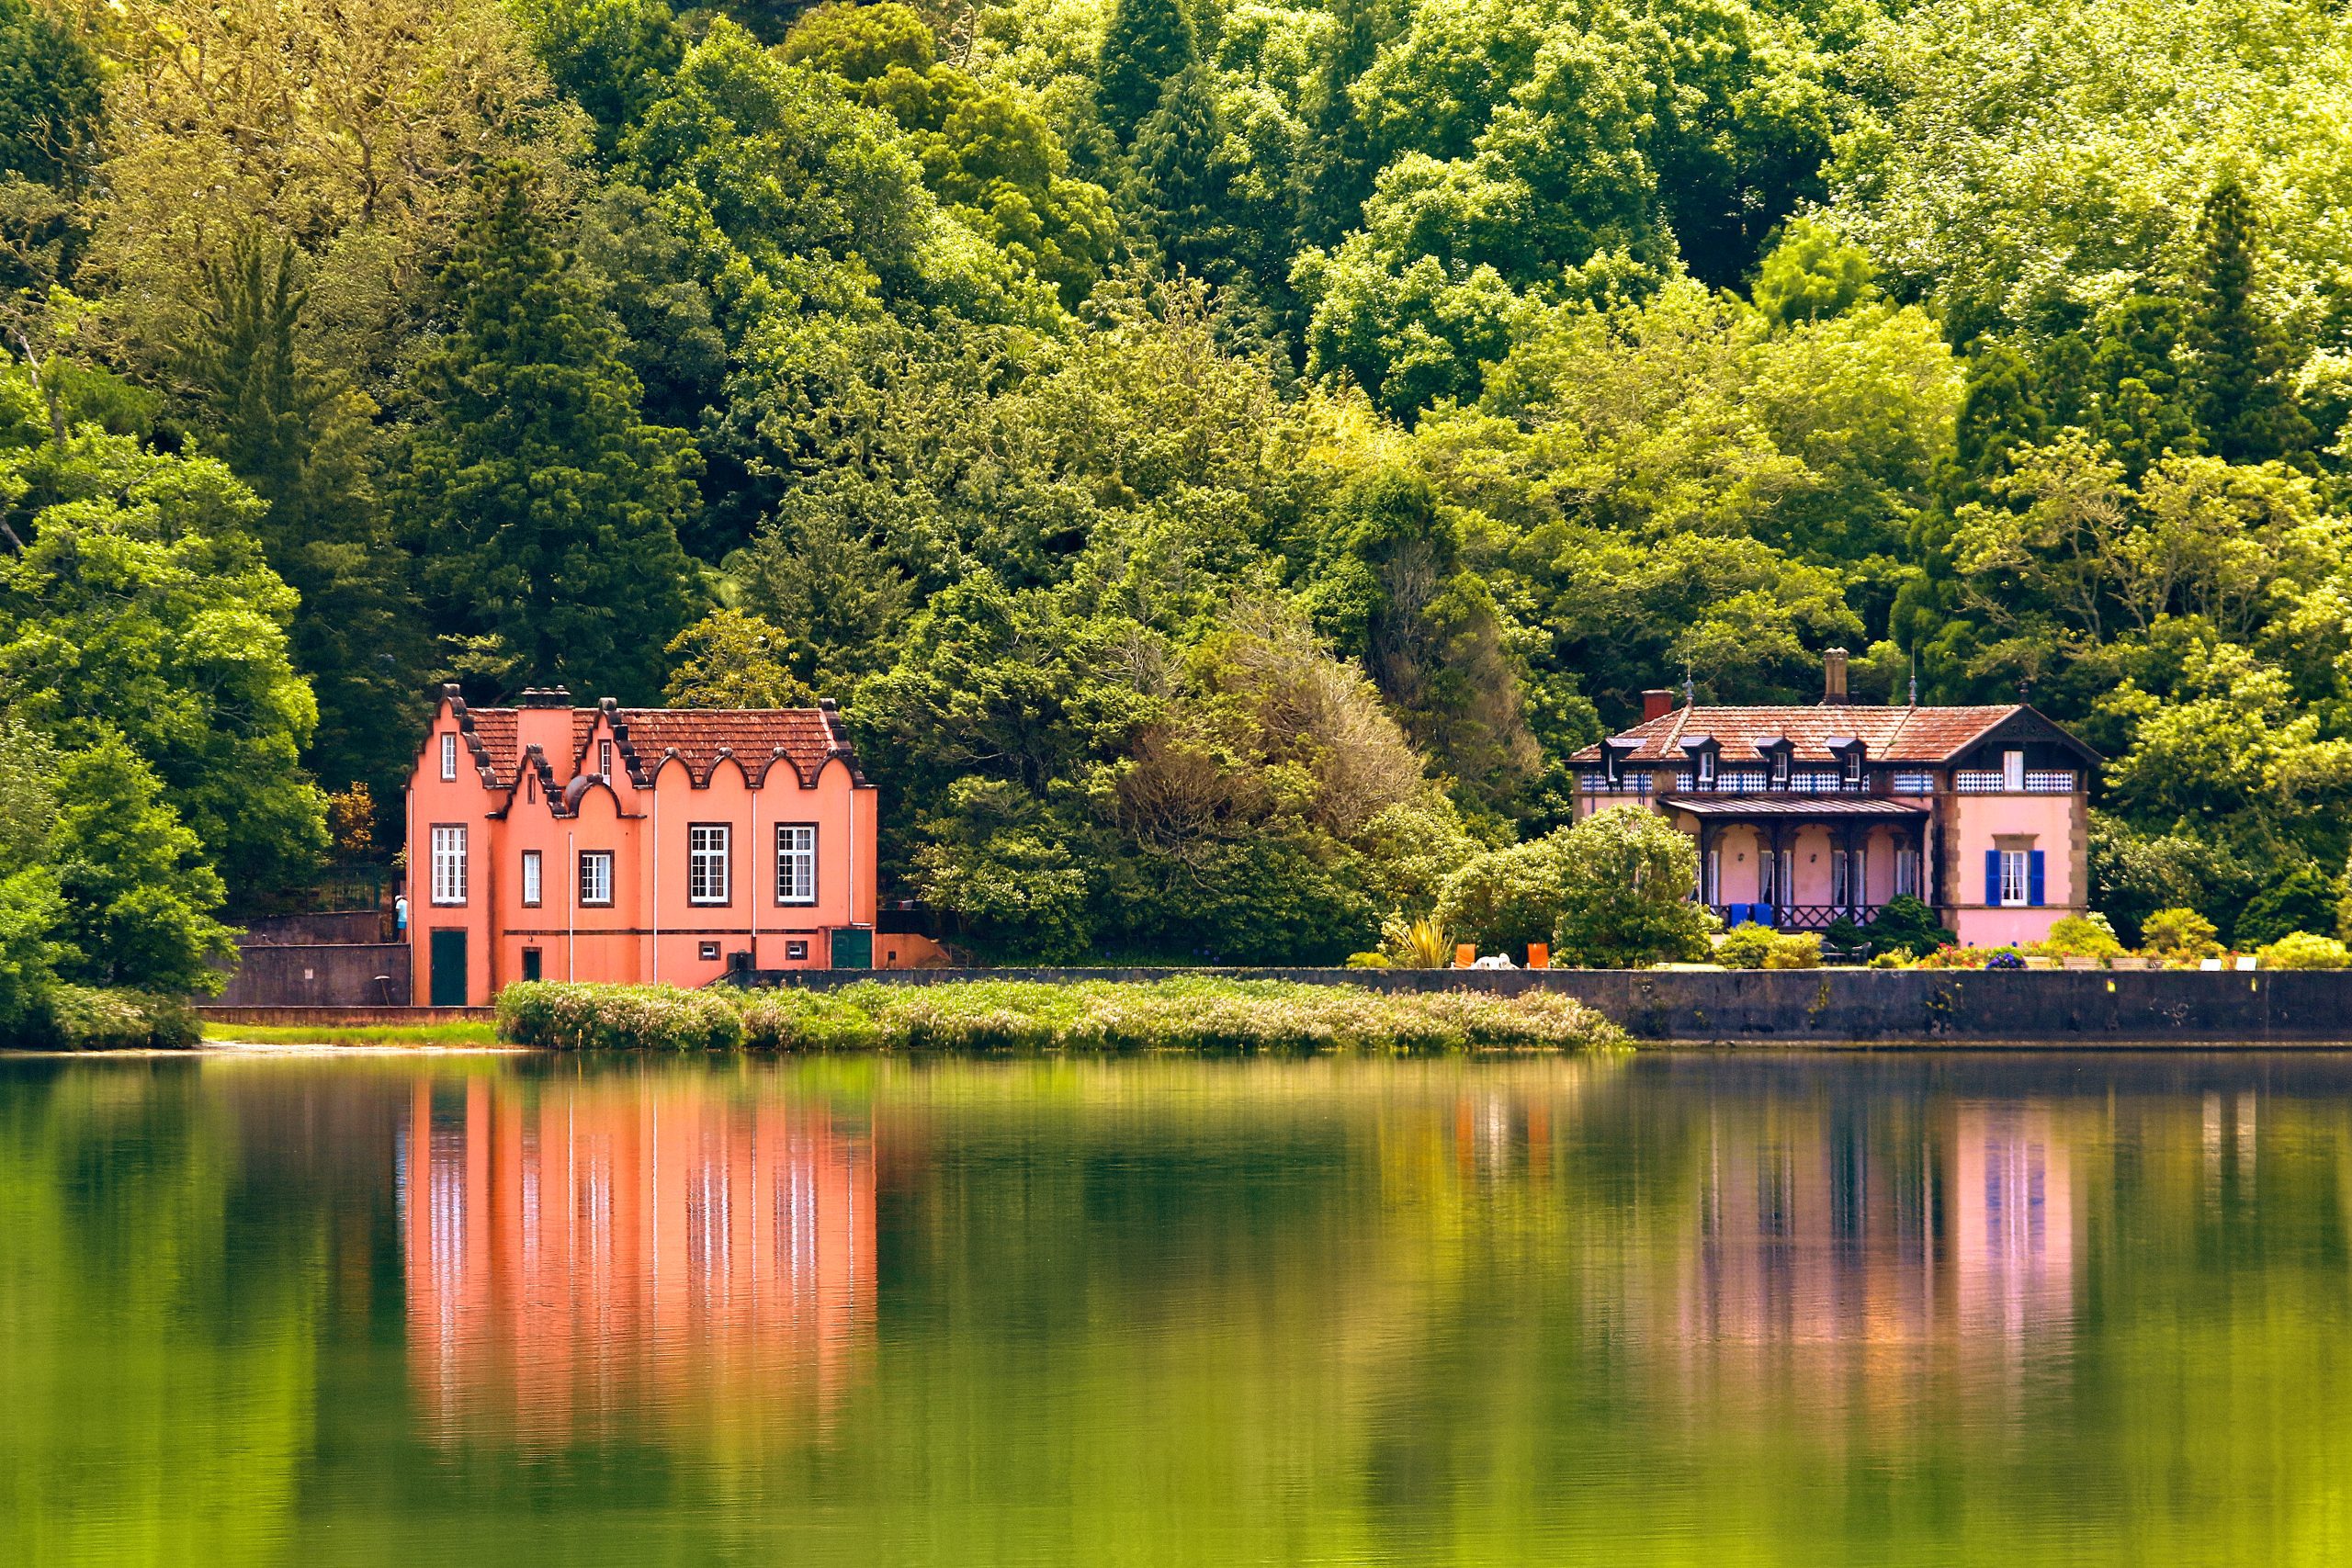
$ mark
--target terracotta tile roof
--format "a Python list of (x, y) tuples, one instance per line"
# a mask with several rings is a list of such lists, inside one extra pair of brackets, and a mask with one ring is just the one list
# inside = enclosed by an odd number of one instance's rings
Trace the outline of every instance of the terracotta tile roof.
[[(572, 773), (583, 772), (587, 750), (601, 714), (610, 714), (621, 752), (620, 768), (645, 782), (673, 750), (697, 786), (706, 784), (723, 754), (731, 754), (756, 783), (773, 764), (786, 763), (805, 782), (812, 784), (827, 761), (837, 755), (846, 762), (855, 782), (865, 783), (855, 752), (837, 713), (830, 709), (710, 710), (608, 707), (571, 708)], [(512, 788), (519, 780), (517, 709), (470, 707), (449, 696), (478, 767), (488, 769), (497, 788)]]
[[(696, 784), (706, 783), (723, 751), (729, 752), (757, 780), (770, 761), (780, 760), (793, 767), (804, 780), (812, 783), (828, 758), (841, 754), (856, 773), (856, 760), (836, 715), (819, 709), (727, 710), (615, 709), (616, 728), (633, 752), (638, 772), (646, 778), (672, 750), (685, 762)], [(592, 726), (581, 726), (575, 732), (582, 751)]]
[[(1684, 740), (1708, 736), (1716, 741), (1726, 764), (1760, 759), (1757, 743), (1779, 737), (1789, 740), (1795, 761), (1826, 763), (1838, 761), (1828, 746), (1830, 739), (1860, 739), (1872, 761), (1946, 761), (2005, 721), (2031, 709), (2015, 705), (1957, 706), (1798, 705), (1683, 707), (1632, 728), (1611, 739), (1639, 743), (1626, 760), (1636, 763), (1685, 759)], [(1597, 744), (1576, 753), (1576, 761), (1598, 761), (1601, 753)]]

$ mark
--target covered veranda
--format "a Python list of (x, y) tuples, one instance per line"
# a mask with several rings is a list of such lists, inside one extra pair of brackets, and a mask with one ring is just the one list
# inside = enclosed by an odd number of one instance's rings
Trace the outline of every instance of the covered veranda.
[(1928, 839), (1930, 813), (1922, 806), (1882, 796), (1850, 795), (1755, 797), (1675, 794), (1661, 798), (1660, 807), (1698, 841), (1702, 899), (1730, 926), (1748, 921), (1787, 931), (1824, 930), (1844, 919), (1866, 926), (1894, 897), (1908, 893), (1933, 904)]

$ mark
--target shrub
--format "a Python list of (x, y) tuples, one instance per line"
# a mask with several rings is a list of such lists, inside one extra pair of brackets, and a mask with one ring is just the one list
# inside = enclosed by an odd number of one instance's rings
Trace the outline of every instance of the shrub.
[(42, 1004), (43, 1025), (34, 1040), (53, 1048), (78, 1051), (126, 1049), (183, 1049), (194, 1046), (201, 1037), (201, 1025), (192, 1007), (183, 998), (141, 991), (60, 984), (48, 992)]
[[(509, 987), (498, 998), (501, 1038), (562, 1048), (718, 1048), (740, 1044), (760, 1049), (1022, 1052), (1094, 1050), (1292, 1052), (1334, 1049), (1396, 1053), (1502, 1047), (1576, 1048), (1620, 1043), (1623, 1034), (1600, 1015), (1570, 998), (1544, 990), (1510, 998), (1468, 991), (1391, 994), (1351, 987), (1201, 977), (1148, 984), (976, 981), (928, 985), (863, 981), (830, 992), (794, 988), (749, 992), (526, 983)], [(726, 1024), (682, 1023), (684, 1005), (717, 1010)]]
[(1763, 967), (1770, 970), (1808, 969), (1820, 967), (1822, 961), (1822, 942), (1819, 933), (1776, 933), (1764, 960)]
[(1692, 840), (1653, 811), (1627, 805), (1600, 811), (1567, 831), (1561, 877), (1562, 900), (1554, 950), (1556, 957), (1570, 964), (1596, 967), (1634, 967), (1662, 962), (1706, 959), (1716, 917), (1694, 900), (1698, 854)]
[(2299, 865), (2249, 900), (2237, 921), (2233, 932), (2235, 943), (2242, 950), (2251, 950), (2295, 933), (2334, 930), (2341, 891), (2334, 879), (2312, 864)]
[(2125, 950), (2104, 914), (2091, 914), (2066, 917), (2054, 923), (2041, 946), (2044, 952), (2056, 956), (2086, 956), (2104, 959), (2120, 955)]
[(2171, 908), (2153, 913), (2143, 924), (2143, 953), (2169, 964), (2187, 965), (2222, 953), (2216, 926), (2195, 910), (2185, 908)]
[(732, 1049), (743, 1043), (744, 1031), (741, 1010), (719, 993), (662, 986), (602, 986), (526, 980), (505, 987), (496, 998), (499, 1037), (511, 1043), (559, 1049), (657, 1049), (703, 1051)]
[(1985, 966), (1986, 953), (1982, 950), (1961, 946), (1954, 942), (1941, 945), (1916, 960), (1916, 966), (1926, 969), (1978, 969)]
[(1989, 970), (2021, 970), (2027, 967), (2024, 957), (2021, 953), (2010, 949), (2001, 949), (1989, 953), (1984, 961), (1983, 967)]
[(1926, 902), (1908, 894), (1896, 897), (1882, 908), (1865, 931), (1873, 957), (1897, 951), (1921, 959), (1941, 948), (1956, 945), (1956, 934), (1938, 922), (1933, 910)]
[(2352, 950), (2338, 939), (2305, 932), (2294, 932), (2260, 948), (2256, 955), (2260, 967), (2267, 969), (2309, 970), (2339, 970), (2352, 965)]
[(1743, 922), (1714, 941), (1715, 959), (1729, 968), (1751, 970), (1764, 968), (1776, 934), (1772, 929), (1751, 921)]
[(1443, 880), (1433, 919), (1439, 926), (1485, 952), (1521, 952), (1530, 943), (1548, 941), (1563, 908), (1565, 863), (1569, 829), (1562, 829), (1544, 838), (1476, 855)]

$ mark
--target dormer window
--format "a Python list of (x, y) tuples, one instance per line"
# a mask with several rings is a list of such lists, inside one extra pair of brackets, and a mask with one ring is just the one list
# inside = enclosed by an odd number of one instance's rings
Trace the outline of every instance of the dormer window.
[(1770, 782), (1774, 788), (1788, 788), (1791, 779), (1792, 761), (1790, 751), (1784, 748), (1773, 750), (1770, 759)]
[(1858, 791), (1865, 785), (1866, 745), (1860, 739), (1849, 736), (1836, 736), (1826, 740), (1826, 747), (1839, 761), (1838, 777), (1842, 788)]
[(455, 782), (458, 776), (458, 737), (453, 733), (444, 733), (440, 738), (440, 777), (443, 782)]
[(1785, 736), (1767, 736), (1756, 742), (1756, 749), (1766, 760), (1769, 787), (1777, 790), (1792, 788), (1792, 745)]
[(1637, 739), (1613, 739), (1600, 742), (1601, 788), (1614, 794), (1624, 787), (1626, 763), (1642, 743)]
[(1680, 744), (1690, 760), (1691, 770), (1691, 787), (1701, 792), (1712, 792), (1719, 787), (1720, 747), (1713, 737), (1704, 735), (1685, 736)]

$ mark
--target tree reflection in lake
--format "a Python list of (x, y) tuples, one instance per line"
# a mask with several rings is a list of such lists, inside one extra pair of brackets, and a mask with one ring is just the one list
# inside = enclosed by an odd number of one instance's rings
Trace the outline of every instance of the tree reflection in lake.
[(0, 1562), (369, 1563), (777, 1560), (820, 1563), (1921, 1562), (2070, 1564), (2338, 1561), (2352, 1546), (2335, 1495), (2352, 1430), (2352, 1060), (2319, 1055), (1852, 1056), (1661, 1054), (1496, 1061), (723, 1061), (383, 1057), (0, 1063)]

